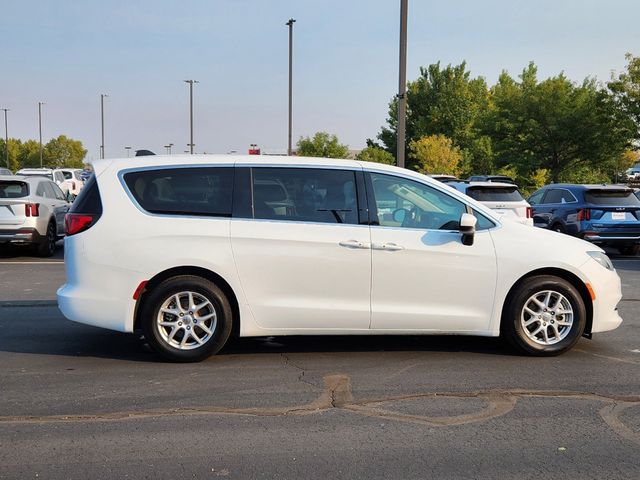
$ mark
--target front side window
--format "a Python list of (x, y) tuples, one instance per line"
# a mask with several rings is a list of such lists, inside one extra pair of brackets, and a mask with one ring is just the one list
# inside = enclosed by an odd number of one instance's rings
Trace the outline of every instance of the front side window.
[(215, 216), (231, 217), (233, 182), (233, 167), (183, 167), (176, 168), (137, 171), (125, 173), (123, 178), (130, 192), (141, 207), (150, 213), (174, 215)]
[(254, 218), (261, 219), (306, 222), (333, 223), (358, 224), (358, 209), (355, 173), (349, 170), (310, 168), (252, 168), (253, 214)]
[(54, 197), (55, 198), (59, 200), (66, 200), (66, 197), (62, 190), (58, 187), (58, 185), (54, 183), (49, 184), (53, 191)]
[(437, 230), (458, 230), (461, 215), (466, 212), (466, 204), (438, 190), (418, 182), (385, 174), (371, 173), (376, 208), (379, 225), (383, 226)]

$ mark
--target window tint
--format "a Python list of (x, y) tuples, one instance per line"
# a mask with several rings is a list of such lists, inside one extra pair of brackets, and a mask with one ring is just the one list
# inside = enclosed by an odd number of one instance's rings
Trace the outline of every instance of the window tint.
[(518, 202), (524, 200), (517, 188), (513, 187), (491, 187), (473, 186), (468, 188), (466, 194), (471, 197), (479, 201), (500, 202), (500, 201), (509, 202)]
[(585, 202), (597, 205), (620, 206), (640, 206), (640, 202), (631, 189), (627, 189), (613, 190), (614, 189), (600, 190), (587, 190), (585, 193)]
[(55, 199), (56, 197), (55, 193), (52, 187), (53, 183), (51, 182), (42, 182), (41, 185), (43, 186), (44, 192), (44, 197), (49, 198)]
[(54, 197), (55, 198), (59, 200), (66, 200), (66, 196), (58, 186), (57, 184), (53, 183), (49, 183), (49, 184), (52, 189)]
[(348, 170), (305, 168), (254, 168), (252, 172), (253, 200), (254, 218), (309, 222), (358, 224), (358, 209), (356, 191), (355, 172)]
[(0, 181), (0, 198), (18, 198), (25, 197), (29, 195), (29, 188), (27, 183), (18, 181)]
[(72, 179), (73, 175), (72, 172), (68, 171), (63, 171), (62, 173), (64, 177), (64, 179), (68, 180)]
[(71, 213), (84, 213), (96, 215), (102, 214), (102, 206), (100, 194), (95, 176), (92, 175), (73, 203), (70, 210)]
[(534, 205), (539, 204), (545, 192), (544, 190), (540, 190), (529, 197), (528, 202), (532, 205)]
[(232, 193), (233, 187), (233, 167), (183, 167), (175, 168), (129, 172), (124, 175), (124, 180), (131, 193), (142, 208), (152, 213), (180, 215), (217, 216), (231, 216)]
[(378, 222), (382, 226), (429, 229), (455, 230), (459, 229), (459, 221), (462, 214), (466, 212), (465, 204), (438, 190), (415, 181), (389, 175), (371, 173), (375, 202), (377, 210)]
[(569, 191), (565, 189), (551, 189), (548, 193), (544, 200), (544, 204), (551, 203), (568, 203), (577, 201), (574, 195)]

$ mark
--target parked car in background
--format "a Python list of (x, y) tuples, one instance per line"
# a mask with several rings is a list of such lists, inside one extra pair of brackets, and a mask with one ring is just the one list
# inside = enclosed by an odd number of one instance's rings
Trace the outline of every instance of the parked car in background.
[(68, 191), (74, 198), (78, 196), (85, 183), (81, 176), (82, 169), (63, 168), (59, 170), (63, 173), (63, 174), (68, 187)]
[(52, 256), (55, 250), (56, 241), (65, 234), (64, 218), (69, 209), (70, 204), (62, 191), (56, 183), (42, 176), (15, 176), (0, 176), (0, 247), (9, 244), (15, 245), (34, 246), (39, 256)]
[(467, 181), (472, 182), (497, 182), (504, 183), (515, 184), (515, 180), (507, 176), (503, 175), (474, 175), (467, 178)]
[(12, 171), (6, 168), (0, 168), (0, 176), (2, 176), (13, 175)]
[(473, 182), (447, 182), (448, 185), (478, 201), (490, 208), (503, 217), (511, 219), (527, 225), (533, 226), (532, 211), (530, 205), (522, 196), (518, 189), (517, 185), (509, 183), (489, 182)]
[(626, 176), (628, 180), (632, 181), (636, 181), (640, 180), (640, 167), (633, 167), (626, 170)]
[(46, 178), (56, 183), (66, 196), (68, 196), (70, 192), (69, 189), (69, 185), (66, 180), (63, 171), (59, 169), (39, 168), (24, 168), (15, 173), (16, 175), (29, 176), (41, 176)]
[(80, 171), (80, 178), (86, 183), (89, 179), (93, 173), (93, 171), (84, 169)]
[(462, 180), (453, 175), (443, 174), (431, 174), (428, 176), (443, 183), (456, 182), (464, 181)]
[(640, 252), (640, 200), (629, 187), (618, 185), (551, 184), (535, 192), (528, 200), (532, 207), (534, 223), (537, 226), (579, 237), (598, 245), (614, 247), (622, 254), (634, 255)]
[(503, 336), (524, 353), (541, 356), (556, 355), (569, 350), (583, 335), (614, 329), (622, 322), (616, 307), (621, 298), (621, 281), (603, 250), (582, 240), (504, 220), (491, 209), (447, 185), (415, 172), (387, 165), (340, 159), (219, 155), (191, 155), (187, 158), (178, 156), (154, 156), (95, 161), (95, 172), (68, 213), (65, 246), (66, 283), (57, 291), (59, 308), (71, 320), (125, 332), (143, 331), (145, 340), (163, 357), (173, 361), (198, 361), (220, 350), (233, 333), (243, 337), (280, 335), (445, 334)]

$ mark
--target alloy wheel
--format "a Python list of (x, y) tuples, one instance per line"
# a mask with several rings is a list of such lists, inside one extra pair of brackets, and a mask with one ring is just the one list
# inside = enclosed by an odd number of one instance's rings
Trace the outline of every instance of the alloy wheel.
[(563, 340), (571, 331), (574, 319), (573, 308), (569, 300), (562, 293), (552, 290), (544, 290), (533, 294), (524, 304), (521, 314), (521, 325), (526, 336), (535, 343), (546, 346), (555, 344)]
[(209, 299), (199, 293), (191, 291), (183, 291), (167, 297), (161, 305), (156, 318), (156, 326), (163, 341), (172, 347), (182, 350), (192, 350), (200, 347), (209, 341), (215, 333), (217, 324), (217, 316), (215, 307)]

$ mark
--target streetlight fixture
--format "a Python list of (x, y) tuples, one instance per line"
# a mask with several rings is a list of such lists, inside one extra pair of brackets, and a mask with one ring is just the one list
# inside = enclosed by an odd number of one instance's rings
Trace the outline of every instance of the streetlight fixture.
[(6, 164), (7, 168), (11, 168), (9, 166), (8, 141), (8, 119), (7, 112), (11, 109), (3, 108), (1, 109), (0, 110), (4, 110), (5, 128), (5, 156)]
[(194, 83), (200, 83), (196, 80), (184, 80), (184, 82), (189, 84), (190, 98), (190, 142), (188, 145), (190, 148), (190, 153), (193, 154), (194, 152), (193, 129), (193, 87)]
[(289, 28), (289, 72), (288, 103), (288, 142), (287, 155), (292, 156), (292, 71), (293, 49), (293, 24), (297, 21), (291, 17), (286, 24)]
[(125, 146), (124, 149), (126, 150), (127, 154), (127, 158), (131, 157), (130, 156), (130, 150), (133, 148), (130, 146)]
[(40, 166), (42, 169), (43, 165), (43, 156), (42, 135), (42, 116), (41, 109), (42, 105), (47, 104), (44, 102), (39, 101), (38, 103), (38, 107), (39, 129), (39, 148)]
[(102, 159), (106, 158), (105, 157), (105, 152), (104, 129), (104, 98), (110, 96), (107, 94), (102, 94), (100, 95), (101, 99), (101, 139), (100, 154)]
[(401, 0), (400, 19), (400, 34), (399, 57), (399, 79), (398, 102), (397, 139), (397, 167), (405, 168), (405, 150), (406, 108), (406, 67), (407, 45), (407, 20), (408, 0)]
[(398, 100), (397, 137), (397, 167), (405, 168), (406, 107), (406, 66), (407, 44), (407, 20), (408, 0), (401, 0), (400, 17), (400, 34), (399, 57), (399, 85), (397, 98)]

